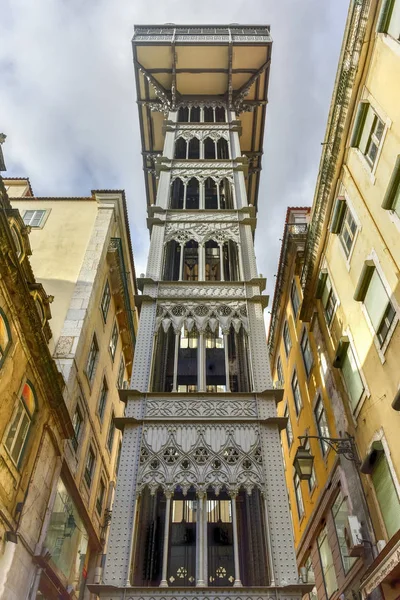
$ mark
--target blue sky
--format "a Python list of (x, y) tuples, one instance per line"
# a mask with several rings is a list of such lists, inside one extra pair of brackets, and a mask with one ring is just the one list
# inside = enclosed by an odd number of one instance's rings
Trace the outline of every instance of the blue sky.
[(137, 274), (145, 270), (149, 239), (146, 227), (146, 206), (130, 41), (135, 23), (239, 23), (270, 24), (273, 43), (271, 74), (260, 191), (256, 249), (259, 272), (267, 277), (267, 291), (272, 298), (286, 207), (311, 205), (349, 0), (201, 0), (52, 0), (3, 0), (0, 27), (0, 130), (8, 135), (3, 147), (9, 176), (29, 176), (36, 196), (86, 196), (93, 189), (122, 188), (126, 190)]

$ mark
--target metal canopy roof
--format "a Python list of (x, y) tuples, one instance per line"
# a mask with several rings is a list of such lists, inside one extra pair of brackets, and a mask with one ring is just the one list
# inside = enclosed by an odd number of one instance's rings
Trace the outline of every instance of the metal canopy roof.
[(201, 100), (224, 101), (236, 112), (241, 123), (241, 153), (249, 158), (247, 185), (249, 203), (256, 206), (260, 173), (272, 43), (269, 26), (209, 25), (178, 26), (168, 24), (160, 26), (147, 25), (136, 26), (132, 40), (138, 103), (147, 199), (149, 205), (155, 204), (156, 192), (155, 159), (163, 153), (164, 138), (163, 123), (169, 110), (175, 110), (183, 103)]

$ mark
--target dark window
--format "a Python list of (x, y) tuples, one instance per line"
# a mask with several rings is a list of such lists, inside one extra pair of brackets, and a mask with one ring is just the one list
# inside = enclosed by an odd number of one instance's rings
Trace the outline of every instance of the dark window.
[(186, 242), (184, 247), (183, 262), (183, 280), (188, 281), (198, 281), (198, 243), (193, 240)]
[(205, 192), (205, 209), (209, 210), (214, 209), (218, 209), (218, 202), (217, 185), (215, 181), (211, 178), (207, 178), (205, 182), (204, 188)]
[(79, 408), (79, 406), (77, 406), (74, 414), (72, 422), (74, 431), (74, 436), (72, 439), (72, 444), (75, 450), (76, 451), (78, 447), (83, 423), (83, 419), (82, 414)]
[(290, 352), (292, 345), (289, 327), (288, 322), (285, 322), (283, 330), (283, 339), (285, 348), (286, 356), (288, 356)]
[(308, 335), (306, 330), (304, 329), (301, 340), (301, 350), (302, 354), (307, 377), (310, 375), (313, 362), (313, 358)]
[(186, 210), (195, 210), (199, 209), (199, 181), (195, 178), (191, 178), (187, 184), (186, 195)]
[(189, 121), (189, 108), (187, 107), (180, 107), (178, 111), (178, 122), (183, 123), (185, 123)]
[(94, 333), (92, 341), (89, 352), (86, 368), (86, 373), (90, 382), (92, 382), (95, 372), (97, 364), (99, 351), (96, 335)]
[(298, 416), (301, 410), (303, 405), (301, 395), (299, 384), (296, 372), (294, 372), (291, 383), (294, 402), (295, 406), (296, 414)]
[(108, 392), (108, 387), (107, 382), (105, 377), (104, 376), (100, 395), (98, 409), (99, 416), (101, 421), (103, 420), (105, 408), (107, 400)]
[(187, 144), (186, 140), (182, 138), (178, 138), (176, 141), (175, 148), (175, 159), (186, 159), (187, 148)]
[(293, 442), (294, 437), (289, 412), (288, 405), (286, 405), (284, 415), (287, 419), (286, 432), (286, 434), (288, 446), (290, 448)]
[(278, 382), (282, 387), (284, 384), (284, 378), (282, 364), (281, 359), (279, 356), (277, 360), (277, 365), (276, 369), (277, 369)]
[(199, 159), (200, 157), (200, 141), (195, 137), (189, 141), (188, 155), (188, 159)]
[(90, 445), (88, 452), (85, 465), (84, 476), (85, 481), (89, 488), (91, 487), (93, 476), (95, 465), (95, 453), (92, 447)]
[(215, 112), (215, 118), (216, 122), (226, 122), (226, 117), (225, 108), (223, 107), (216, 107)]
[(204, 122), (214, 122), (214, 111), (213, 107), (204, 107), (203, 111), (204, 117)]
[(114, 439), (115, 429), (114, 416), (114, 412), (112, 412), (110, 422), (108, 434), (107, 439), (107, 447), (111, 454), (113, 445)]
[(110, 340), (109, 347), (110, 352), (112, 360), (114, 361), (115, 356), (117, 347), (119, 334), (118, 329), (117, 322), (115, 322), (113, 328)]
[(220, 159), (229, 159), (229, 152), (228, 143), (224, 138), (220, 138), (217, 143), (217, 158)]
[[(323, 402), (321, 396), (319, 396), (314, 409), (314, 413), (318, 432), (318, 436), (323, 437), (329, 437), (330, 435), (326, 417), (326, 414)], [(320, 440), (320, 444), (323, 456), (327, 453), (329, 447), (326, 441)]]
[(119, 389), (122, 389), (124, 381), (125, 367), (124, 359), (122, 355), (119, 367), (117, 382), (117, 385)]
[(200, 122), (200, 107), (194, 106), (192, 108), (191, 106), (190, 117), (190, 122), (196, 122), (196, 123)]
[(171, 209), (184, 209), (184, 196), (185, 188), (183, 183), (180, 178), (176, 178), (173, 182), (171, 188), (171, 194), (170, 205)]
[(104, 287), (103, 294), (101, 302), (101, 309), (104, 322), (106, 322), (108, 312), (111, 300), (111, 292), (109, 282), (107, 279)]
[(210, 240), (205, 243), (205, 281), (221, 281), (221, 265), (220, 248), (217, 242)]
[(103, 479), (100, 479), (98, 494), (96, 500), (96, 508), (99, 515), (101, 516), (103, 507), (105, 492), (105, 485)]
[(10, 347), (12, 342), (11, 333), (8, 321), (4, 313), (0, 307), (0, 367), (1, 367), (5, 359)]
[(304, 514), (304, 507), (301, 488), (301, 483), (298, 474), (296, 473), (294, 477), (294, 488), (296, 500), (297, 510), (299, 519), (301, 519)]
[(293, 310), (295, 317), (297, 317), (300, 305), (300, 300), (295, 281), (292, 282), (291, 291), (291, 299)]
[(216, 151), (215, 144), (214, 140), (208, 137), (204, 140), (204, 158), (206, 159), (210, 159), (212, 160), (216, 158)]
[(231, 185), (228, 179), (224, 178), (219, 184), (220, 196), (220, 209), (231, 210), (234, 208), (233, 202), (233, 198)]

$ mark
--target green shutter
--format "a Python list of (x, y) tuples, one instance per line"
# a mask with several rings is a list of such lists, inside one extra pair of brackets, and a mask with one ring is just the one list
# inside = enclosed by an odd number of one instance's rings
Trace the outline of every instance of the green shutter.
[(376, 31), (379, 33), (387, 33), (395, 1), (396, 0), (383, 0), (382, 6), (380, 12), (377, 23)]
[(372, 480), (375, 490), (376, 495), (389, 538), (393, 536), (400, 528), (400, 502), (386, 458), (385, 453), (381, 452), (372, 474)]
[(341, 368), (343, 364), (343, 361), (347, 353), (348, 348), (350, 343), (348, 337), (346, 336), (342, 336), (339, 341), (335, 355), (334, 361), (333, 362), (333, 366), (336, 368)]
[(366, 115), (362, 129), (358, 145), (359, 150), (364, 154), (366, 154), (368, 142), (370, 138), (371, 133), (374, 123), (374, 121), (377, 117), (373, 109), (368, 104), (368, 110), (366, 111)]
[(367, 293), (369, 285), (375, 269), (375, 265), (372, 259), (364, 262), (360, 277), (353, 297), (355, 301), (363, 302)]
[(395, 164), (394, 169), (389, 182), (381, 207), (387, 210), (392, 210), (394, 202), (396, 197), (396, 193), (400, 185), (400, 155), (398, 155)]
[(339, 196), (336, 201), (334, 208), (333, 215), (330, 228), (330, 232), (336, 234), (340, 232), (342, 226), (346, 208), (346, 202), (344, 196)]
[(369, 106), (369, 102), (360, 102), (357, 111), (355, 119), (352, 133), (350, 143), (350, 147), (358, 147), (366, 118), (367, 116)]
[(317, 285), (316, 293), (315, 295), (316, 299), (321, 299), (323, 294), (328, 275), (328, 273), (326, 269), (322, 269), (320, 272)]

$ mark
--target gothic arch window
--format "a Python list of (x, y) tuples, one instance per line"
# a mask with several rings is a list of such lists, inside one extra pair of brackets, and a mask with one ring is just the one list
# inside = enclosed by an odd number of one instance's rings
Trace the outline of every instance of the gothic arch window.
[(225, 108), (223, 107), (216, 107), (215, 110), (215, 118), (216, 122), (226, 122), (226, 115)]
[(180, 265), (181, 247), (179, 243), (174, 240), (171, 240), (165, 245), (164, 258), (163, 281), (178, 281), (180, 278)]
[(185, 123), (189, 122), (189, 108), (187, 107), (180, 107), (178, 111), (178, 122), (181, 123)]
[(205, 335), (206, 369), (206, 392), (226, 392), (226, 367), (224, 343), (224, 338), (220, 326), (217, 326), (213, 332), (208, 325)]
[(229, 152), (228, 143), (224, 138), (220, 138), (217, 143), (217, 155), (218, 159), (229, 159)]
[(218, 209), (218, 194), (217, 185), (215, 181), (211, 178), (207, 178), (205, 182), (204, 188), (205, 198), (205, 209)]
[(171, 188), (171, 192), (170, 205), (171, 209), (184, 209), (184, 196), (185, 188), (184, 184), (180, 178), (176, 178), (173, 182)]
[(203, 110), (204, 118), (204, 122), (214, 122), (214, 111), (213, 107), (205, 106)]
[(232, 190), (231, 185), (228, 179), (225, 178), (221, 180), (219, 186), (220, 208), (226, 210), (230, 210), (234, 209), (233, 200)]
[(165, 332), (162, 326), (161, 326), (158, 331), (155, 341), (153, 364), (154, 364), (152, 388), (154, 392), (171, 392), (173, 388), (174, 368), (175, 335), (172, 326)]
[(12, 341), (11, 332), (8, 321), (2, 309), (0, 307), (0, 369), (4, 362), (11, 345)]
[(224, 277), (225, 281), (239, 281), (240, 279), (239, 257), (238, 246), (233, 240), (229, 240), (223, 243), (223, 256), (222, 260), (223, 264), (223, 269)]
[(28, 380), (23, 387), (9, 427), (5, 443), (5, 447), (16, 466), (20, 465), (24, 450), (26, 446), (31, 429), (33, 417), (37, 407), (36, 395), (33, 386)]
[(210, 240), (204, 244), (205, 252), (205, 281), (221, 281), (221, 266), (220, 247), (217, 242)]
[(200, 157), (200, 142), (198, 138), (194, 137), (189, 141), (188, 152), (188, 159), (199, 159)]
[(177, 370), (177, 391), (183, 393), (197, 392), (198, 357), (198, 331), (195, 325), (190, 331), (186, 327), (182, 327), (179, 339), (178, 359)]
[(196, 122), (196, 123), (200, 122), (201, 112), (200, 107), (198, 106), (193, 106), (191, 107), (190, 116), (190, 122)]
[(247, 335), (242, 326), (237, 333), (232, 325), (230, 326), (228, 337), (228, 350), (229, 372), (229, 384), (231, 392), (247, 392), (251, 391), (251, 384), (249, 352), (249, 347)]
[(199, 209), (199, 181), (195, 178), (191, 178), (187, 184), (186, 193), (186, 209), (190, 210), (194, 210)]
[(198, 269), (199, 263), (198, 244), (195, 240), (190, 240), (184, 245), (183, 252), (183, 270), (182, 279), (186, 281), (198, 281)]
[(209, 137), (207, 137), (204, 141), (204, 158), (207, 159), (215, 159), (216, 157), (216, 149), (214, 140)]
[(180, 137), (176, 140), (175, 147), (175, 159), (186, 159), (187, 153), (187, 143), (185, 139)]
[(23, 247), (18, 230), (15, 224), (11, 224), (11, 232), (15, 247), (17, 255), (19, 262), (22, 258), (24, 253), (23, 251)]

